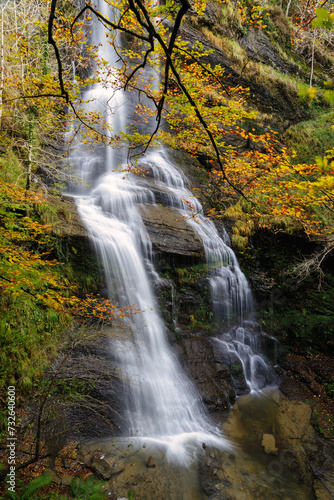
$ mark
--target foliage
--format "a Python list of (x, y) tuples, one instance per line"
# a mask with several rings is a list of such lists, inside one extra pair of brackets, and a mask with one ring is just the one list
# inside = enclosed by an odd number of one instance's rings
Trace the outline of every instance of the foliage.
[(328, 146), (334, 142), (334, 131), (333, 127), (334, 115), (333, 111), (330, 111), (307, 121), (302, 122), (289, 128), (283, 136), (284, 141), (287, 145), (295, 150), (296, 156), (291, 159), (292, 164), (305, 163), (307, 164), (315, 162), (316, 156), (323, 157), (328, 149)]
[(90, 500), (102, 500), (106, 498), (105, 494), (103, 492), (104, 483), (95, 479), (92, 475), (84, 481), (76, 476), (71, 483), (71, 491), (74, 498), (78, 498), (81, 500), (89, 499)]
[(237, 0), (238, 9), (242, 23), (247, 27), (250, 27), (263, 29), (267, 27), (266, 22), (266, 16), (270, 15), (265, 11), (262, 4), (256, 2), (252, 2), (248, 0)]
[(0, 244), (1, 255), (0, 264), (1, 307), (3, 311), (0, 323), (2, 343), (1, 358), (2, 386), (9, 383), (15, 384), (18, 380), (20, 388), (30, 388), (35, 378), (39, 376), (47, 358), (47, 350), (51, 343), (52, 335), (57, 336), (57, 332), (69, 322), (69, 318), (63, 309), (62, 302), (68, 295), (69, 284), (62, 279), (58, 261), (49, 257), (51, 246), (48, 247), (49, 231), (50, 227), (40, 223), (33, 213), (34, 206), (45, 203), (39, 192), (27, 192), (11, 183), (0, 181), (0, 223), (1, 227)]
[[(144, 136), (135, 130), (113, 134), (103, 115), (81, 105), (72, 109), (76, 116), (86, 127), (86, 135), (83, 141), (90, 144), (96, 141), (97, 136), (105, 142), (116, 147), (128, 140), (133, 151), (137, 154), (152, 143), (153, 135), (174, 147), (184, 147), (193, 154), (205, 154), (211, 163), (212, 184), (216, 193), (233, 203), (236, 195), (244, 197), (253, 207), (246, 210), (259, 227), (300, 228), (313, 238), (331, 238), (332, 230), (331, 213), (331, 162), (324, 167), (293, 165), (290, 160), (293, 153), (275, 148), (276, 140), (273, 132), (259, 133), (244, 130), (243, 123), (254, 120), (256, 115), (245, 106), (247, 99), (247, 89), (230, 87), (223, 69), (219, 64), (212, 68), (207, 62), (211, 52), (199, 42), (192, 46), (179, 35), (178, 31), (189, 5), (186, 1), (179, 3), (171, 1), (164, 5), (120, 2), (105, 2), (107, 6), (116, 6), (120, 13), (119, 20), (113, 21), (87, 3), (78, 14), (64, 16), (59, 5), (52, 22), (48, 24), (59, 38), (55, 42), (57, 47), (68, 43), (70, 35), (74, 37), (69, 45), (74, 49), (82, 39), (82, 30), (93, 14), (109, 29), (106, 42), (116, 46), (121, 64), (111, 68), (96, 46), (87, 48), (89, 55), (95, 58), (97, 66), (96, 81), (103, 81), (110, 90), (114, 92), (121, 88), (144, 95), (149, 99), (139, 101), (136, 113), (145, 117), (156, 116), (157, 120), (151, 134)], [(259, 3), (246, 1), (238, 2), (241, 24), (265, 29), (264, 16), (268, 14)], [(62, 95), (72, 104), (77, 96), (80, 80), (67, 81), (69, 69), (60, 68), (58, 59), (58, 69), (62, 69), (61, 86)], [(232, 134), (244, 140), (253, 147), (242, 152), (231, 146), (226, 140), (226, 136)], [(158, 85), (151, 72), (143, 73), (142, 68), (156, 67), (157, 63), (164, 69), (164, 76)], [(203, 14), (207, 2), (195, 2), (193, 8), (197, 15)], [(34, 80), (29, 73), (29, 78), (45, 88), (44, 75), (34, 75)], [(120, 45), (118, 32), (126, 33), (127, 43)], [(159, 130), (162, 119), (169, 123), (169, 131)], [(234, 238), (247, 237), (240, 225)], [(173, 29), (167, 29), (166, 21), (170, 22)], [(14, 88), (20, 87), (16, 78)], [(53, 78), (49, 90), (55, 86)], [(37, 102), (42, 106), (43, 98)]]
[(52, 478), (46, 474), (43, 475), (34, 479), (27, 485), (23, 485), (18, 489), (20, 490), (17, 494), (10, 491), (7, 491), (5, 498), (12, 500), (17, 500), (19, 499), (24, 500), (28, 500), (32, 499), (34, 494), (39, 490), (50, 484), (52, 482)]
[[(96, 277), (90, 279), (93, 268), (87, 256), (78, 255), (80, 263), (76, 261), (76, 254), (71, 252), (72, 258), (61, 248), (58, 235), (53, 234), (53, 223), (45, 224), (41, 219), (50, 217), (49, 213), (54, 207), (40, 190), (27, 190), (13, 183), (8, 171), (0, 171), (0, 280), (1, 294), (0, 301), (2, 312), (0, 321), (1, 349), (1, 389), (9, 384), (16, 385), (22, 390), (29, 390), (47, 365), (49, 358), (53, 355), (60, 335), (74, 320), (110, 323), (135, 313), (134, 308), (120, 308), (109, 300), (96, 296), (92, 297), (92, 292), (98, 284)], [(72, 269), (74, 265), (80, 267), (81, 273)], [(61, 261), (55, 258), (60, 257)]]
[[(98, 480), (92, 476), (91, 476), (84, 480), (79, 477), (74, 477), (70, 485), (71, 493), (71, 498), (75, 498), (79, 500), (103, 500), (107, 497), (103, 492), (104, 486), (104, 482)], [(46, 472), (40, 476), (35, 478), (27, 484), (19, 484), (17, 494), (7, 490), (7, 492), (4, 499), (15, 500), (30, 500), (33, 498), (37, 498), (36, 494), (37, 492), (38, 498), (42, 498), (38, 493), (53, 482), (53, 480)], [(64, 500), (70, 498), (66, 495), (53, 494), (52, 492), (47, 494), (47, 498), (51, 500)]]

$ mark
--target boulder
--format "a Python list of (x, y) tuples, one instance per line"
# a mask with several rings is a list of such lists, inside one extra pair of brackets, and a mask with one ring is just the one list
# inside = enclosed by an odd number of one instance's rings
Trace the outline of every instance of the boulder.
[(202, 242), (200, 238), (182, 216), (179, 212), (169, 207), (164, 207), (156, 205), (146, 205), (139, 208), (144, 223), (152, 242), (154, 252), (160, 254), (170, 254), (176, 256), (183, 256), (192, 258), (203, 259), (204, 255), (204, 251)]
[(61, 478), (61, 483), (63, 486), (67, 486), (69, 487), (75, 476), (70, 475), (68, 474), (64, 474)]
[(125, 466), (124, 461), (120, 458), (109, 456), (105, 456), (102, 452), (97, 452), (92, 455), (91, 468), (95, 470), (104, 480), (108, 480), (114, 475), (119, 473), (124, 470)]
[(61, 485), (62, 483), (62, 479), (57, 475), (55, 471), (49, 468), (45, 470), (45, 474), (52, 480), (52, 482), (58, 485)]

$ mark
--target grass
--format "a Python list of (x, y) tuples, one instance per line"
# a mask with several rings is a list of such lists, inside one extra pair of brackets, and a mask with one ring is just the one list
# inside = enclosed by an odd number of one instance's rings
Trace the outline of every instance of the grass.
[(316, 156), (322, 157), (325, 153), (334, 143), (334, 129), (332, 128), (334, 121), (334, 111), (330, 111), (311, 120), (303, 122), (289, 128), (283, 137), (285, 143), (296, 151), (297, 155), (293, 160), (296, 163), (302, 163), (311, 164), (315, 162)]
[(201, 30), (208, 40), (218, 48), (224, 51), (233, 63), (235, 63), (235, 67), (239, 68), (245, 65), (248, 59), (245, 50), (241, 47), (237, 41), (231, 39), (221, 35), (217, 35), (213, 33), (207, 28), (203, 27)]
[(306, 100), (302, 97), (298, 97), (298, 95), (307, 93), (308, 86), (297, 77), (284, 74), (270, 66), (259, 62), (248, 59), (246, 52), (237, 42), (221, 35), (217, 35), (213, 33), (208, 29), (203, 26), (202, 31), (209, 41), (218, 48), (224, 51), (232, 63), (232, 67), (244, 75), (243, 76), (263, 86), (269, 87), (274, 95), (282, 94), (282, 89), (293, 98), (302, 102)]

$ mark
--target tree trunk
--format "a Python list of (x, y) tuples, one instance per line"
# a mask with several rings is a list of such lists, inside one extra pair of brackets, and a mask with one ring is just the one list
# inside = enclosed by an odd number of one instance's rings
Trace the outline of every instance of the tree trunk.
[(3, 98), (4, 76), (4, 18), (5, 10), (10, 0), (7, 0), (6, 4), (2, 7), (1, 12), (1, 39), (0, 60), (1, 71), (0, 82), (0, 129), (2, 128), (2, 124), (3, 104)]
[(292, 0), (289, 0), (287, 6), (286, 13), (287, 18), (288, 16), (291, 3)]
[(315, 41), (317, 33), (317, 31), (315, 28), (313, 36), (312, 51), (311, 68), (310, 80), (310, 84), (309, 85), (311, 89), (312, 87), (313, 76), (314, 70), (314, 59), (315, 45)]

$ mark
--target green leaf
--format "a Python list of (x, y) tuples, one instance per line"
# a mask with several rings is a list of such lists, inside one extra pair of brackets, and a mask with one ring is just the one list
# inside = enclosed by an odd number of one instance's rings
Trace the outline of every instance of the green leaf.
[(322, 8), (317, 8), (316, 11), (316, 15), (317, 17), (311, 22), (312, 26), (317, 28), (323, 26), (326, 21), (328, 21), (329, 17), (329, 13), (326, 9)]
[(317, 18), (321, 19), (322, 20), (328, 19), (329, 13), (326, 9), (320, 7), (316, 9), (316, 14)]

